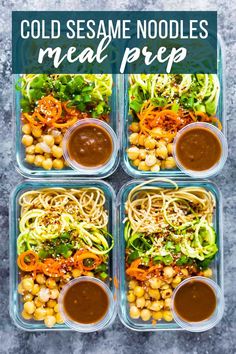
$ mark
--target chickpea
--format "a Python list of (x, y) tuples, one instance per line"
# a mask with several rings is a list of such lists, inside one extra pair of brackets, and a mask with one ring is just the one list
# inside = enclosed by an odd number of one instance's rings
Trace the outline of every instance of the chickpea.
[(166, 146), (167, 146), (167, 141), (163, 139), (159, 139), (157, 142), (157, 147)]
[(128, 158), (132, 160), (136, 160), (138, 158), (139, 154), (139, 148), (135, 146), (132, 146), (134, 147), (129, 147), (131, 148), (127, 149)]
[(43, 154), (44, 151), (42, 149), (40, 145), (40, 143), (37, 143), (35, 146), (35, 153), (42, 154)]
[(63, 152), (62, 148), (55, 145), (53, 145), (51, 150), (52, 154), (55, 158), (59, 158), (58, 159), (62, 157), (63, 153)]
[(53, 289), (51, 290), (50, 291), (50, 299), (53, 299), (54, 300), (58, 298), (59, 294), (59, 293), (58, 289)]
[(45, 160), (44, 156), (40, 155), (36, 155), (35, 157), (34, 164), (39, 167), (42, 166), (43, 161)]
[(41, 285), (44, 284), (45, 284), (46, 280), (45, 276), (43, 275), (45, 274), (40, 274), (42, 273), (36, 275), (36, 282)]
[(41, 288), (38, 294), (38, 297), (41, 302), (47, 302), (49, 300), (50, 294), (49, 289), (47, 288)]
[(156, 127), (151, 130), (151, 135), (157, 139), (161, 138), (163, 136), (163, 132), (161, 128), (160, 127)]
[(166, 168), (165, 165), (165, 161), (163, 161), (165, 160), (161, 161), (161, 167), (160, 165), (161, 169), (165, 169)]
[(141, 318), (143, 321), (147, 321), (150, 320), (151, 316), (151, 311), (148, 309), (142, 309), (140, 314)]
[(21, 281), (18, 285), (18, 293), (22, 295), (24, 295), (25, 291), (25, 288), (24, 290), (23, 286)]
[(145, 302), (145, 306), (146, 308), (150, 308), (152, 304), (152, 303), (148, 298)]
[(171, 297), (167, 298), (166, 298), (164, 302), (164, 308), (166, 309), (170, 309), (171, 305)]
[(136, 286), (134, 289), (134, 295), (138, 297), (142, 297), (144, 294), (144, 289), (140, 286)]
[(34, 300), (35, 306), (38, 307), (43, 307), (44, 306), (44, 302), (40, 301), (38, 297), (35, 297)]
[(161, 290), (161, 295), (163, 299), (165, 299), (171, 297), (172, 293), (173, 293), (172, 289), (168, 288), (170, 289), (166, 289), (162, 291)]
[(52, 278), (48, 278), (46, 281), (46, 286), (50, 289), (55, 289), (57, 286), (56, 281)]
[(31, 145), (27, 147), (26, 146), (25, 152), (26, 150), (26, 154), (33, 155), (35, 152), (35, 145)]
[(40, 128), (33, 128), (32, 131), (32, 135), (37, 138), (41, 137), (42, 133), (42, 129)]
[(133, 304), (130, 308), (130, 317), (134, 319), (138, 319), (140, 316), (140, 310), (134, 305)]
[(82, 272), (80, 269), (74, 269), (73, 268), (72, 273), (73, 278), (77, 278), (77, 277), (81, 276)]
[(56, 323), (59, 324), (63, 324), (64, 322), (63, 318), (60, 313), (58, 313), (55, 315), (56, 319)]
[(31, 314), (27, 313), (24, 309), (21, 313), (21, 315), (24, 319), (29, 320), (32, 318)]
[(173, 268), (169, 266), (165, 266), (167, 267), (164, 267), (163, 271), (164, 275), (164, 277), (168, 278), (172, 278), (174, 276), (175, 272)]
[(129, 142), (133, 145), (138, 145), (139, 143), (139, 134), (137, 133), (132, 133), (129, 137)]
[(208, 278), (212, 277), (212, 269), (209, 268), (203, 271), (203, 276), (208, 277), (210, 277)]
[[(90, 271), (86, 271), (88, 272), (84, 272), (84, 275), (91, 277), (94, 277), (94, 273)], [(68, 280), (70, 280), (69, 278)]]
[(131, 291), (130, 290), (127, 296), (128, 303), (129, 302), (134, 302), (136, 298), (133, 292)]
[(141, 160), (145, 160), (145, 159), (147, 155), (147, 151), (144, 149), (140, 149), (139, 152), (139, 159)]
[(43, 140), (49, 147), (52, 147), (54, 144), (54, 137), (51, 135), (44, 135)]
[(129, 285), (128, 283), (129, 289), (134, 289), (138, 284), (139, 283), (135, 280), (133, 280), (129, 281)]
[(155, 156), (153, 155), (147, 155), (145, 159), (145, 161), (146, 165), (150, 167), (155, 165), (157, 160)]
[(154, 149), (156, 146), (156, 140), (153, 138), (149, 136), (145, 139), (144, 145), (146, 149)]
[(27, 154), (26, 155), (25, 159), (27, 163), (32, 164), (34, 163), (35, 159), (35, 155), (33, 154), (34, 155)]
[(168, 154), (167, 147), (164, 145), (161, 146), (156, 149), (156, 156), (159, 157), (164, 160), (167, 158)]
[(162, 282), (161, 280), (154, 277), (150, 279), (149, 278), (149, 283), (152, 289), (156, 289), (160, 288)]
[(34, 319), (37, 320), (44, 320), (47, 314), (46, 311), (46, 309), (42, 307), (39, 307), (35, 310), (34, 315)]
[(176, 163), (174, 158), (172, 157), (167, 157), (165, 161), (165, 168), (167, 169), (171, 169), (176, 167)]
[(22, 285), (24, 289), (24, 290), (28, 291), (32, 291), (34, 283), (34, 280), (31, 278), (24, 278), (22, 281)]
[(166, 282), (163, 282), (162, 286), (161, 284), (161, 290), (166, 290), (170, 288), (169, 284), (166, 283)]
[(21, 140), (23, 145), (25, 145), (27, 147), (33, 144), (33, 137), (30, 135), (25, 135), (27, 134), (23, 135), (22, 140)]
[(46, 308), (46, 313), (49, 317), (50, 316), (54, 315), (54, 309), (52, 308)]
[(145, 291), (144, 297), (146, 300), (150, 299), (150, 297), (148, 293), (146, 292)]
[(153, 319), (157, 320), (161, 320), (163, 316), (162, 313), (162, 311), (158, 311), (156, 312), (152, 312), (152, 315)]
[(52, 328), (56, 323), (56, 318), (55, 316), (51, 316), (47, 315), (44, 320), (45, 325), (50, 328)]
[(38, 284), (34, 284), (34, 285), (31, 292), (32, 294), (33, 295), (37, 295), (40, 289), (39, 285)]
[(160, 170), (160, 165), (158, 164), (156, 164), (152, 166), (151, 169), (152, 172), (159, 172)]
[(149, 166), (146, 165), (145, 161), (141, 161), (138, 166), (138, 169), (144, 171), (149, 171), (150, 170)]
[(182, 268), (181, 271), (182, 275), (186, 277), (189, 275), (188, 270), (186, 268)]
[(180, 276), (177, 276), (173, 279), (172, 283), (172, 287), (175, 288), (176, 288), (181, 281), (182, 280)]
[(56, 144), (60, 144), (62, 142), (63, 138), (62, 134), (59, 135), (55, 137), (54, 138), (54, 143)]
[(59, 312), (59, 304), (57, 303), (54, 308), (54, 312), (57, 312), (55, 313)]
[(135, 167), (139, 167), (138, 166), (140, 162), (140, 159), (136, 159), (133, 161), (132, 162)]
[(52, 167), (52, 163), (53, 165), (52, 160), (51, 158), (49, 158), (45, 159), (42, 163), (42, 167), (46, 170), (50, 170)]
[(167, 150), (169, 155), (173, 155), (173, 143), (168, 143), (167, 146)]
[(139, 123), (137, 122), (132, 122), (130, 126), (129, 127), (129, 128), (132, 132), (137, 133), (140, 131)]
[(51, 299), (47, 302), (47, 306), (50, 308), (54, 308), (57, 303), (55, 300)]
[(151, 287), (148, 291), (149, 294), (151, 298), (158, 300), (160, 299), (160, 293), (158, 289), (151, 289)]
[(145, 305), (145, 298), (144, 297), (140, 297), (136, 299), (136, 306), (139, 308), (143, 308)]
[(61, 159), (54, 159), (52, 165), (52, 167), (58, 170), (62, 169), (64, 166), (63, 160)]
[(160, 311), (163, 307), (163, 303), (160, 301), (154, 301), (149, 308), (151, 309), (149, 310), (156, 311)]
[(33, 295), (30, 293), (25, 294), (23, 297), (23, 301), (25, 302), (34, 300), (33, 299)]
[(28, 313), (29, 314), (33, 314), (35, 310), (36, 306), (35, 308), (35, 305), (33, 301), (28, 301), (24, 303), (24, 311)]
[(30, 124), (26, 123), (28, 124), (24, 124), (22, 127), (22, 132), (27, 135), (30, 135), (31, 133), (31, 128)]
[(170, 322), (174, 319), (173, 318), (172, 312), (167, 310), (168, 311), (163, 311), (162, 316), (163, 314), (163, 319), (168, 322)]
[(146, 140), (146, 136), (144, 134), (140, 134), (142, 135), (139, 135), (138, 141), (138, 145), (143, 146), (144, 146), (145, 140)]

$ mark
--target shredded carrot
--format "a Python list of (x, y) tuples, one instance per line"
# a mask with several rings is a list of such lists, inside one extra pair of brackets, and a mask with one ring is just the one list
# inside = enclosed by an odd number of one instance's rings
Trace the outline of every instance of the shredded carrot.
[(38, 255), (34, 252), (30, 250), (28, 250), (20, 255), (17, 260), (18, 267), (22, 270), (27, 272), (34, 271), (36, 268), (38, 261)]
[(160, 270), (164, 267), (161, 264), (155, 265), (152, 264), (152, 262), (149, 263), (148, 268), (144, 270), (144, 269), (139, 268), (139, 265), (143, 264), (141, 258), (139, 258), (137, 259), (131, 263), (130, 267), (126, 269), (126, 274), (132, 277), (134, 277), (138, 280), (143, 281), (147, 280), (151, 275), (152, 274), (158, 275), (160, 274)]
[[(17, 263), (20, 269), (26, 272), (33, 272), (33, 277), (35, 278), (38, 272), (42, 272), (46, 275), (52, 277), (59, 277), (64, 274), (66, 269), (71, 268), (79, 269), (82, 273), (88, 271), (95, 269), (98, 265), (102, 263), (103, 259), (100, 257), (92, 253), (85, 250), (79, 250), (71, 257), (67, 258), (60, 258), (56, 259), (52, 258), (48, 258), (42, 261), (39, 261), (39, 257), (35, 252), (31, 251), (27, 251), (18, 256)], [(86, 259), (93, 259), (94, 261), (91, 266), (85, 266), (83, 262)]]
[(150, 135), (155, 138), (165, 138), (171, 141), (175, 136), (178, 131), (188, 124), (198, 121), (205, 122), (209, 122), (217, 125), (219, 129), (222, 129), (222, 125), (218, 118), (210, 116), (203, 112), (196, 112), (180, 108), (177, 112), (170, 109), (172, 105), (168, 105), (164, 107), (157, 107), (153, 104), (152, 104), (151, 100), (147, 100), (142, 106), (141, 111), (137, 115), (139, 119), (140, 134)]

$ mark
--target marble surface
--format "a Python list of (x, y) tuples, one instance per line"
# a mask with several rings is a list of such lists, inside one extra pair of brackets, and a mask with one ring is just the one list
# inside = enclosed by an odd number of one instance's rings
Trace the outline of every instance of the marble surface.
[[(169, 354), (191, 353), (228, 354), (236, 353), (236, 276), (236, 225), (235, 221), (236, 203), (236, 192), (235, 188), (236, 172), (236, 161), (235, 157), (236, 149), (236, 86), (235, 65), (236, 43), (236, 0), (217, 0), (161, 0), (157, 1), (151, 0), (108, 0), (84, 1), (59, 0), (55, 1), (21, 0), (1, 0), (0, 23), (0, 90), (1, 117), (0, 136), (0, 176), (1, 180), (0, 207), (0, 238), (1, 242), (0, 253), (1, 262), (0, 267), (0, 353), (5, 354), (15, 353), (20, 354), (30, 353), (41, 354), (50, 353), (103, 354), (124, 353), (128, 354), (139, 353), (147, 354), (155, 352)], [(228, 122), (229, 157), (223, 172), (215, 180), (223, 193), (224, 209), (224, 255), (225, 297), (226, 303), (225, 314), (220, 324), (206, 333), (196, 334), (180, 332), (139, 333), (133, 332), (124, 327), (117, 318), (112, 328), (100, 333), (82, 334), (70, 332), (31, 333), (22, 331), (16, 328), (9, 317), (8, 288), (9, 269), (8, 248), (8, 206), (9, 194), (13, 187), (23, 179), (16, 171), (14, 167), (12, 128), (12, 97), (11, 74), (11, 10), (79, 10), (88, 10), (93, 9), (106, 10), (218, 10), (218, 29), (226, 44), (226, 110)], [(109, 180), (118, 191), (120, 187), (128, 178), (120, 168)]]

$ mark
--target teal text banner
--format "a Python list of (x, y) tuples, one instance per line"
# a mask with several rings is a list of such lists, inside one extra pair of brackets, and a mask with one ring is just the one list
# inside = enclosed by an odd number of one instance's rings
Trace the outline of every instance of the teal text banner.
[(85, 11), (66, 12), (52, 11), (13, 11), (12, 16), (12, 66), (14, 74), (27, 73), (111, 73), (117, 74), (134, 73), (217, 73), (217, 13), (213, 11), (158, 12), (140, 11), (133, 12), (113, 11), (95, 11), (91, 12)]

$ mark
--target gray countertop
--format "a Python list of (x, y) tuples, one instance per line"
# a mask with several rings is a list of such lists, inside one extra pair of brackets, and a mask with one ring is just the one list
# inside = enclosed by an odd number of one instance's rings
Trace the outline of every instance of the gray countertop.
[[(22, 0), (2, 0), (0, 16), (0, 40), (1, 44), (0, 67), (1, 76), (0, 81), (1, 122), (0, 131), (0, 156), (1, 160), (0, 169), (1, 183), (0, 206), (1, 254), (0, 281), (1, 286), (0, 295), (0, 353), (15, 353), (19, 354), (28, 353), (42, 354), (47, 353), (80, 353), (87, 354), (140, 353), (147, 354), (155, 352), (169, 354), (190, 353), (229, 354), (236, 353), (236, 244), (236, 192), (235, 188), (236, 174), (236, 104), (236, 77), (235, 73), (236, 37), (236, 0), (200, 0), (196, 1), (188, 0), (147, 0), (106, 0), (86, 1), (58, 0), (54, 1)], [(112, 328), (100, 333), (86, 334), (80, 334), (72, 332), (45, 332), (31, 333), (20, 330), (14, 326), (9, 316), (8, 291), (9, 264), (8, 253), (8, 206), (9, 194), (13, 187), (23, 179), (15, 170), (12, 154), (13, 147), (11, 118), (12, 114), (11, 57), (11, 10), (80, 10), (88, 10), (92, 9), (103, 10), (218, 10), (218, 29), (226, 45), (226, 104), (225, 108), (228, 120), (229, 157), (223, 172), (215, 179), (223, 194), (224, 210), (224, 261), (225, 295), (226, 304), (224, 318), (217, 327), (205, 333), (197, 334), (176, 331), (170, 332), (143, 333), (133, 332), (124, 327), (117, 318)], [(108, 179), (117, 190), (129, 178), (120, 168), (113, 176)]]

